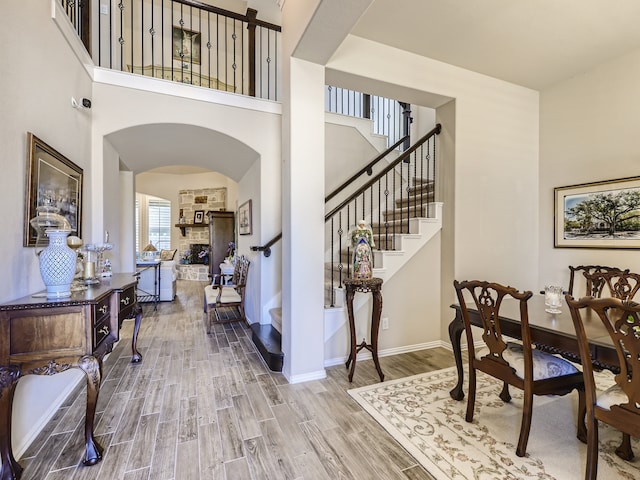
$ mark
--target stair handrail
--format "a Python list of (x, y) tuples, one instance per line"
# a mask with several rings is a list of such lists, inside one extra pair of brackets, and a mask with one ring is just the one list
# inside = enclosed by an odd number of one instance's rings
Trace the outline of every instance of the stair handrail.
[(261, 251), (265, 257), (269, 257), (271, 254), (271, 249), (270, 247), (274, 245), (276, 242), (282, 238), (282, 233), (280, 233), (277, 235), (272, 239), (264, 245), (260, 246), (252, 246), (251, 245), (250, 250), (255, 251)]
[[(347, 187), (363, 174), (369, 171), (377, 163), (388, 155), (410, 137), (407, 135), (401, 139), (392, 146), (388, 148), (356, 173), (353, 175), (346, 181), (332, 192), (325, 198), (325, 203), (326, 203)], [(271, 254), (271, 249), (270, 247), (283, 237), (281, 232), (264, 245), (258, 246), (252, 246), (249, 248), (253, 251), (262, 251), (265, 257), (269, 257)]]
[(341, 210), (348, 204), (373, 185), (387, 173), (396, 167), (400, 163), (406, 159), (426, 141), (441, 132), (441, 124), (436, 124), (436, 126), (419, 140), (412, 146), (404, 152), (396, 159), (370, 180), (353, 193), (346, 199), (328, 213), (325, 216), (325, 223), (331, 219), (335, 214)]
[(406, 135), (384, 151), (363, 167), (333, 191), (325, 197), (325, 203), (326, 203), (351, 184), (361, 176), (362, 174), (367, 173), (368, 175), (372, 175), (372, 169), (379, 161), (383, 159), (395, 150), (409, 138), (409, 135)]
[[(372, 185), (401, 162), (410, 156), (416, 149), (430, 138), (440, 133), (441, 129), (441, 124), (436, 124), (436, 126), (411, 147), (404, 152), (384, 169), (339, 205), (330, 211), (325, 217), (325, 223), (331, 219), (334, 215), (360, 194)], [(393, 146), (386, 150), (358, 172), (352, 176), (349, 180), (335, 190), (325, 198), (325, 203), (364, 173), (372, 166), (383, 158), (396, 148), (400, 143), (405, 141), (407, 137), (404, 137)], [(282, 238), (282, 233), (280, 233), (264, 245), (249, 247), (253, 251), (262, 251), (265, 257), (271, 256), (271, 248), (276, 242)]]

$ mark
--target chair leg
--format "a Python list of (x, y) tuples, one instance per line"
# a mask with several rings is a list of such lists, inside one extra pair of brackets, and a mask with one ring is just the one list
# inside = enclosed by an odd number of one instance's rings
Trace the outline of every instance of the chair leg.
[(587, 429), (585, 421), (586, 417), (586, 401), (584, 388), (578, 388), (579, 402), (578, 408), (577, 429), (577, 438), (583, 443), (587, 444)]
[(630, 435), (625, 433), (623, 433), (622, 443), (615, 451), (618, 456), (623, 459), (627, 461), (633, 460), (634, 456), (633, 451), (631, 446)]
[(499, 396), (505, 403), (509, 403), (510, 402), (512, 398), (509, 391), (509, 385), (505, 382), (504, 382), (502, 391), (501, 392)]
[(469, 390), (468, 395), (467, 408), (465, 420), (468, 422), (472, 422), (474, 413), (475, 400), (476, 392), (476, 372), (474, 367), (470, 365), (469, 372)]
[(207, 304), (206, 311), (206, 332), (207, 334), (211, 334), (212, 321), (211, 320), (211, 306)]
[(585, 477), (586, 480), (596, 480), (597, 474), (598, 450), (598, 422), (594, 419), (588, 419), (587, 438), (587, 461)]
[(530, 392), (525, 392), (522, 417), (521, 427), (519, 439), (516, 451), (516, 455), (520, 457), (525, 457), (527, 445), (531, 426), (533, 407), (533, 394)]

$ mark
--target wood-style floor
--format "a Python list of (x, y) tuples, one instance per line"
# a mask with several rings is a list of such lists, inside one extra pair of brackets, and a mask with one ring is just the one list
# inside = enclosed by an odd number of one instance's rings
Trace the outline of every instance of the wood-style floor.
[[(358, 361), (353, 383), (349, 383), (344, 365), (327, 368), (327, 379), (291, 385), (282, 376), (267, 369), (250, 339), (250, 330), (239, 324), (215, 325), (215, 332), (207, 337), (203, 323), (202, 294), (204, 283), (179, 281), (176, 301), (160, 303), (156, 312), (150, 304), (144, 304), (144, 316), (138, 344), (143, 360), (141, 364), (130, 364), (130, 341), (133, 322), (125, 322), (119, 343), (105, 362), (96, 418), (96, 437), (105, 450), (102, 462), (90, 467), (82, 466), (85, 393), (83, 385), (71, 396), (19, 461), (24, 468), (23, 480), (184, 480), (211, 479), (230, 480), (269, 479), (429, 479), (433, 478), (347, 394), (347, 389), (379, 382), (372, 360)], [(453, 354), (444, 348), (380, 358), (386, 381), (453, 365)], [(426, 328), (440, 320), (424, 318)]]

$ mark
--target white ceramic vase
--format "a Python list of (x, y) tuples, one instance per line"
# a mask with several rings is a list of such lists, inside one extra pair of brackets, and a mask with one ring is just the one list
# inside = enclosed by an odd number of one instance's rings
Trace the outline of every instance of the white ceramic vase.
[(39, 254), (40, 268), (41, 275), (47, 291), (47, 297), (54, 298), (67, 297), (71, 295), (71, 286), (76, 270), (76, 262), (77, 256), (75, 251), (68, 247), (67, 242), (67, 237), (71, 232), (68, 230), (50, 230), (45, 231), (49, 239), (49, 245)]

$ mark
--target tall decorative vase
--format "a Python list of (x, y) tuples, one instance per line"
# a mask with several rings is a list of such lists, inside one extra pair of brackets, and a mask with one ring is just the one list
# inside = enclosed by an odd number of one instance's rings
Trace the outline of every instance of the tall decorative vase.
[(49, 245), (39, 254), (40, 268), (41, 275), (46, 288), (48, 298), (54, 298), (67, 297), (71, 295), (70, 287), (74, 277), (76, 269), (76, 262), (77, 256), (75, 251), (68, 247), (67, 242), (67, 237), (71, 232), (68, 230), (52, 230), (50, 229), (45, 231), (49, 239)]

